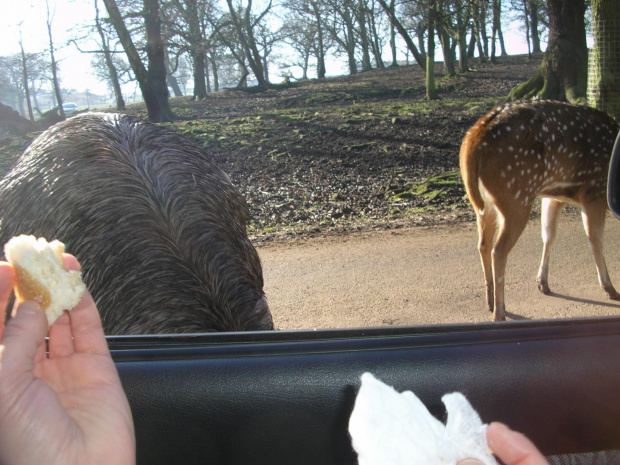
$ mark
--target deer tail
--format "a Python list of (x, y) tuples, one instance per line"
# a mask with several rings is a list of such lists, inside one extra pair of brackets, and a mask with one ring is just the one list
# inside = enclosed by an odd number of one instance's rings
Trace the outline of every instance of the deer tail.
[(484, 200), (480, 191), (479, 180), (479, 176), (480, 158), (483, 151), (479, 149), (480, 137), (475, 133), (475, 129), (471, 129), (465, 137), (461, 146), (460, 153), (460, 170), (467, 194), (475, 210), (480, 213), (484, 210), (485, 204)]

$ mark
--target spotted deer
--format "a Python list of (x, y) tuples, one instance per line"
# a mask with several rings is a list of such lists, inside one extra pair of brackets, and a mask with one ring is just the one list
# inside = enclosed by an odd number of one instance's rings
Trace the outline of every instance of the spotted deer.
[(550, 249), (555, 239), (559, 214), (568, 202), (581, 208), (584, 226), (594, 257), (601, 286), (611, 299), (620, 300), (620, 296), (611, 283), (603, 254), (603, 232), (607, 208), (606, 189), (608, 168), (613, 146), (619, 127), (613, 118), (599, 110), (553, 101), (529, 101), (527, 102), (497, 106), (479, 120), (467, 133), (462, 143), (460, 153), (460, 169), (468, 196), (476, 212), (479, 237), (478, 247), (486, 283), (486, 299), (494, 320), (505, 320), (504, 280), (507, 257), (526, 226), (535, 198), (542, 198), (542, 229), (543, 251), (537, 279), (539, 291), (549, 295), (548, 274)]

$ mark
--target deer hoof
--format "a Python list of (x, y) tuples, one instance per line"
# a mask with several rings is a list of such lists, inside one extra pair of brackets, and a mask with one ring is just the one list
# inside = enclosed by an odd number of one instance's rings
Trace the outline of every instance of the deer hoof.
[(537, 280), (538, 284), (538, 288), (540, 292), (541, 292), (545, 295), (550, 295), (551, 293), (551, 291), (548, 285), (547, 281), (539, 280)]
[(620, 295), (616, 290), (612, 288), (613, 289), (605, 289), (605, 291), (608, 295), (610, 299), (615, 300), (620, 300)]

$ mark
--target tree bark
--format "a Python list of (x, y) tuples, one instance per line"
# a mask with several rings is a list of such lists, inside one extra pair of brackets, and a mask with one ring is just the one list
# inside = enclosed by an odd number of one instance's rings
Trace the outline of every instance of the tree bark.
[(459, 65), (459, 72), (463, 73), (468, 71), (467, 37), (468, 9), (465, 8), (465, 2), (461, 2), (456, 5), (456, 28)]
[[(149, 121), (154, 122), (172, 121), (172, 114), (162, 108), (157, 94), (150, 80), (150, 76), (140, 57), (129, 32), (126, 27), (115, 0), (103, 0), (111, 22), (115, 29), (127, 56), (128, 60), (139, 86), (146, 105)], [(165, 81), (165, 69), (164, 71), (164, 83)]]
[(424, 71), (426, 67), (425, 57), (421, 54), (411, 38), (409, 34), (406, 29), (398, 19), (395, 14), (395, 10), (390, 8), (384, 0), (377, 0), (387, 14), (392, 24), (397, 30), (407, 45), (407, 49), (411, 52), (415, 60)]
[(358, 0), (358, 4), (355, 10), (360, 38), (360, 43), (362, 51), (362, 71), (368, 71), (372, 69), (370, 55), (370, 42), (368, 32), (367, 30), (366, 7), (364, 0)]
[(435, 25), (436, 9), (435, 0), (429, 0), (428, 17), (428, 39), (426, 73), (426, 98), (429, 100), (433, 100), (437, 98), (437, 91), (434, 74), (435, 43)]
[(174, 121), (174, 115), (169, 105), (169, 92), (167, 87), (164, 46), (161, 34), (161, 20), (159, 14), (159, 0), (143, 0), (144, 12), (144, 21), (146, 33), (146, 48), (148, 63), (148, 72), (149, 80), (159, 104), (160, 112), (159, 118), (160, 122)]
[(63, 101), (61, 93), (60, 84), (58, 78), (57, 61), (56, 63), (54, 46), (52, 34), (52, 24), (50, 16), (49, 2), (46, 2), (47, 12), (47, 27), (50, 49), (51, 68), (52, 74), (52, 82), (55, 96), (58, 103), (58, 111), (61, 118), (64, 119), (65, 115), (62, 105)]
[[(262, 61), (253, 32), (253, 23), (251, 15), (252, 0), (248, 0), (248, 5), (245, 10), (243, 19), (240, 17), (231, 0), (226, 0), (234, 27), (237, 32), (239, 41), (245, 52), (248, 63), (258, 82), (258, 87), (263, 88), (267, 88), (269, 83), (265, 76), (265, 73)], [(272, 6), (270, 2), (265, 11), (260, 16), (264, 16)]]
[(323, 15), (323, 11), (321, 7), (322, 3), (321, 1), (314, 0), (309, 2), (310, 10), (315, 22), (317, 30), (317, 47), (316, 51), (317, 65), (317, 79), (324, 79), (326, 76), (326, 70), (325, 57), (326, 53), (325, 46), (325, 28), (323, 22), (324, 20)]
[(450, 77), (456, 75), (455, 62), (453, 49), (450, 35), (446, 28), (443, 24), (439, 23), (437, 25), (437, 33), (440, 39), (440, 41), (444, 58), (445, 75)]
[(218, 92), (219, 91), (219, 87), (218, 66), (217, 61), (214, 57), (210, 56), (209, 55), (208, 60), (211, 64), (212, 73), (213, 79), (213, 86), (214, 92)]
[(108, 45), (108, 42), (100, 22), (97, 0), (95, 0), (95, 10), (96, 12), (95, 25), (101, 40), (105, 63), (107, 68), (110, 81), (115, 97), (117, 110), (122, 111), (126, 109), (126, 104), (123, 97), (117, 71), (112, 59), (111, 51)]
[(371, 31), (371, 43), (373, 55), (375, 59), (377, 69), (385, 69), (385, 65), (382, 57), (382, 53), (380, 40), (379, 35), (377, 28), (377, 24), (375, 18), (377, 17), (373, 3), (373, 8), (369, 12), (369, 23)]
[(166, 79), (170, 86), (173, 92), (175, 97), (182, 97), (183, 93), (175, 76), (174, 76), (172, 67), (170, 61), (168, 49), (165, 45), (164, 50), (164, 56), (166, 72)]
[(566, 101), (577, 104), (584, 104), (586, 100), (587, 76), (587, 50), (585, 30), (585, 5), (584, 0), (548, 0), (550, 25), (549, 34), (549, 44), (540, 67), (533, 77), (528, 81), (514, 88), (509, 96), (510, 100), (516, 100), (538, 96), (542, 99), (550, 99)]
[(492, 23), (491, 46), (490, 61), (495, 64), (497, 44), (498, 37), (501, 32), (500, 20), (501, 14), (501, 0), (492, 0)]
[(34, 122), (34, 117), (30, 95), (29, 84), (29, 80), (27, 62), (26, 55), (23, 47), (23, 43), (21, 39), (21, 32), (20, 35), (20, 39), (19, 43), (21, 51), (22, 71), (22, 75), (26, 100), (27, 103), (28, 113), (30, 121)]
[[(394, 25), (390, 21), (390, 46), (392, 58), (392, 62), (391, 67), (395, 67), (398, 66), (397, 59), (396, 35), (396, 30)], [(389, 9), (392, 15), (394, 15), (395, 7), (395, 0), (390, 0)]]
[(539, 25), (538, 6), (534, 0), (530, 4), (530, 21), (529, 21), (531, 28), (530, 33), (532, 41), (532, 53), (536, 54), (542, 52), (540, 44), (540, 38), (538, 30)]
[(205, 53), (197, 49), (191, 49), (190, 56), (192, 57), (193, 69), (193, 78), (194, 84), (193, 99), (203, 99), (207, 97), (206, 79), (205, 70)]

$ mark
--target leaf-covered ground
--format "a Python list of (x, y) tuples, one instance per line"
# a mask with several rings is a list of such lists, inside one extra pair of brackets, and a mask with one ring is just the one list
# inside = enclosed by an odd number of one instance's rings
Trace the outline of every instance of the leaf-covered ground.
[[(517, 57), (500, 57), (495, 65), (474, 65), (471, 72), (452, 78), (438, 76), (439, 100), (425, 101), (424, 75), (418, 66), (400, 67), (317, 81), (297, 82), (292, 87), (255, 94), (241, 91), (220, 92), (200, 101), (183, 98), (171, 99), (173, 110), (179, 119), (168, 126), (192, 138), (207, 149), (249, 202), (252, 216), (251, 233), (255, 242), (374, 229), (472, 220), (473, 213), (464, 198), (464, 192), (458, 171), (458, 152), (463, 135), (474, 122), (494, 105), (503, 102), (511, 88), (532, 76), (540, 61)], [(145, 116), (144, 108), (132, 107), (128, 113)]]

